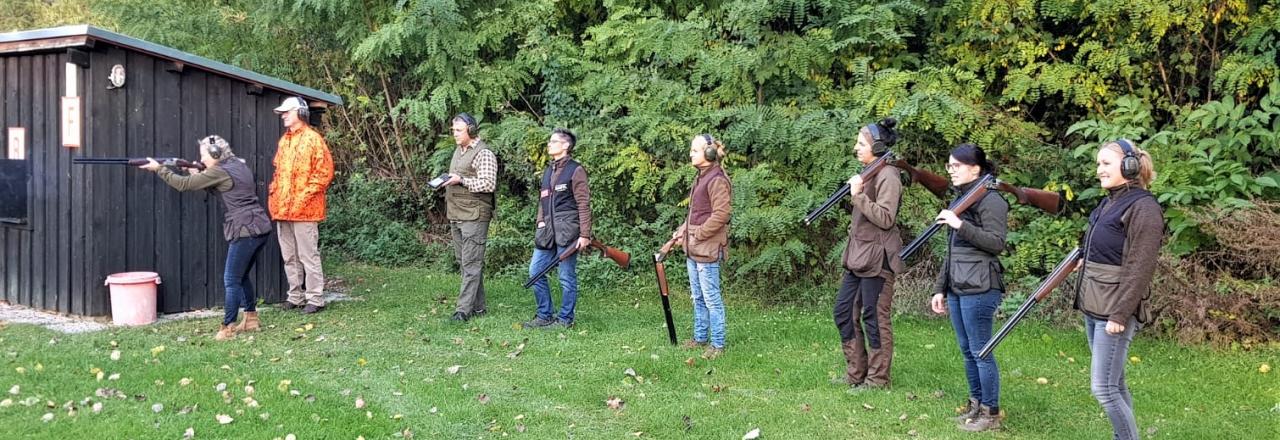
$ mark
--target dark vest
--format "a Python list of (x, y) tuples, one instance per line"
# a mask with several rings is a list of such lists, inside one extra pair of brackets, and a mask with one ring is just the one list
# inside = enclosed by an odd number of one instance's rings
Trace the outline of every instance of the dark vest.
[[(446, 215), (449, 221), (491, 221), (495, 205), (494, 193), (472, 193), (464, 186), (459, 184), (445, 187)], [(489, 148), (483, 141), (477, 141), (474, 146), (469, 149), (464, 153), (461, 147), (455, 148), (449, 169), (451, 173), (456, 174), (464, 178), (477, 178), (477, 171), (473, 165), (475, 159), (480, 152)]]
[(695, 226), (703, 224), (712, 214), (712, 206), (708, 189), (711, 182), (719, 178), (728, 179), (722, 168), (717, 164), (708, 169), (706, 173), (697, 177), (695, 184), (691, 191), (690, 211), (688, 225)]
[(219, 194), (225, 210), (223, 229), (225, 239), (229, 241), (239, 238), (251, 237), (269, 233), (272, 228), (271, 221), (256, 195), (253, 174), (243, 160), (237, 157), (231, 157), (222, 160), (219, 164), (230, 176), (232, 183), (232, 189)]
[[(555, 162), (551, 163), (545, 171), (541, 180), (539, 203), (543, 214), (543, 220), (554, 234), (554, 240), (557, 246), (568, 246), (578, 239), (581, 234), (577, 202), (574, 196), (572, 177), (580, 165), (570, 158), (566, 158), (562, 169), (556, 174), (555, 169)], [(546, 248), (550, 247), (545, 236), (538, 244)]]
[(1119, 266), (1123, 261), (1126, 238), (1126, 226), (1123, 221), (1123, 217), (1132, 205), (1144, 199), (1155, 197), (1148, 191), (1138, 187), (1133, 187), (1114, 197), (1106, 198), (1094, 209), (1089, 218), (1089, 229), (1086, 235), (1086, 261)]
[[(1004, 269), (997, 255), (991, 254), (959, 236), (956, 230), (946, 226), (948, 233), (948, 258), (943, 262), (947, 265), (948, 289), (958, 295), (963, 295), (984, 293), (992, 289), (1002, 291), (1006, 289), (1002, 276)], [(980, 204), (988, 198), (993, 197), (997, 198), (1007, 206), (1007, 202), (994, 190), (989, 190), (983, 198), (956, 217), (980, 229), (984, 225), (979, 214)], [(975, 183), (970, 183), (954, 189), (958, 196), (968, 191)]]

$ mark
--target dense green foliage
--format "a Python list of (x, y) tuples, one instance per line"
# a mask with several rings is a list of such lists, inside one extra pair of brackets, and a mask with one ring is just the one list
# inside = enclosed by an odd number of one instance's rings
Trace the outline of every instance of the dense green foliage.
[[(458, 110), (481, 115), (482, 131), (503, 161), (498, 218), (492, 229), (491, 264), (511, 271), (524, 267), (531, 241), (535, 179), (547, 159), (543, 146), (551, 127), (570, 127), (580, 135), (576, 157), (590, 169), (599, 236), (640, 256), (656, 247), (681, 218), (693, 172), (687, 165), (687, 144), (695, 133), (712, 132), (729, 146), (728, 169), (734, 178), (733, 259), (727, 274), (740, 284), (776, 287), (833, 279), (848, 217), (831, 214), (809, 229), (797, 221), (856, 169), (851, 149), (858, 126), (888, 115), (901, 120), (898, 153), (938, 173), (950, 147), (969, 140), (987, 148), (1012, 183), (1061, 191), (1073, 201), (1068, 213), (1057, 219), (1020, 206), (1012, 212), (1008, 278), (1023, 292), (1073, 245), (1098, 196), (1092, 158), (1099, 141), (1127, 135), (1153, 152), (1160, 175), (1153, 188), (1165, 207), (1171, 234), (1166, 250), (1174, 258), (1221, 250), (1198, 212), (1221, 215), (1280, 197), (1280, 82), (1280, 11), (1275, 0), (980, 0), (924, 1), (738, 0), (729, 1), (449, 0), (225, 0), (217, 1), (151, 0), (54, 1), (18, 0), (6, 28), (87, 19), (119, 31), (342, 94), (349, 104), (327, 116), (329, 137), (344, 169), (341, 191), (374, 190), (337, 199), (362, 203), (334, 209), (363, 217), (336, 220), (333, 248), (360, 259), (394, 264), (437, 254), (410, 238), (418, 230), (439, 230), (441, 198), (421, 184), (445, 167), (452, 147), (445, 123)], [(934, 216), (940, 202), (914, 188), (906, 195), (900, 222), (911, 235)], [(1232, 274), (1265, 284), (1279, 267)]]

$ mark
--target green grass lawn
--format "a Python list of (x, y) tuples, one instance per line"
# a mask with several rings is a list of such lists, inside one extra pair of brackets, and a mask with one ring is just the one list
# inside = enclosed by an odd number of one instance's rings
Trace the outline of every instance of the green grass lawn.
[[(895, 321), (897, 344), (892, 390), (851, 394), (828, 381), (843, 369), (837, 335), (826, 307), (761, 307), (728, 291), (728, 349), (725, 356), (710, 362), (668, 344), (655, 287), (613, 288), (586, 285), (579, 301), (577, 327), (565, 332), (520, 330), (518, 323), (532, 317), (533, 297), (513, 279), (488, 279), (490, 315), (461, 326), (447, 321), (458, 284), (457, 276), (418, 270), (332, 265), (328, 272), (346, 279), (356, 300), (331, 304), (324, 313), (309, 316), (264, 307), (264, 332), (221, 344), (212, 340), (217, 318), (190, 320), (141, 328), (69, 336), (26, 325), (9, 325), (1, 329), (0, 438), (181, 438), (189, 427), (197, 438), (396, 438), (738, 438), (758, 427), (762, 438), (1063, 438), (1110, 438), (1109, 423), (1088, 391), (1088, 351), (1080, 331), (1026, 324), (1003, 344), (998, 355), (1002, 370), (1002, 406), (1008, 415), (1003, 431), (979, 434), (960, 433), (949, 419), (967, 392), (950, 324), (943, 320), (900, 317)], [(1278, 348), (1235, 353), (1181, 346), (1140, 336), (1134, 345), (1128, 376), (1144, 438), (1280, 438), (1280, 372), (1259, 373), (1261, 364), (1277, 365)], [(691, 317), (686, 285), (672, 280), (678, 334), (687, 339)], [(607, 407), (610, 398), (622, 400), (621, 410)], [(220, 425), (219, 414), (235, 420)]]

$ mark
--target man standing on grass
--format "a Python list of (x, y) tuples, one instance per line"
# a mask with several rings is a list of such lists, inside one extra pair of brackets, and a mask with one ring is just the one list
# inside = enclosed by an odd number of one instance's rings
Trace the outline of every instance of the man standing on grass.
[(486, 312), (485, 292), (483, 282), (483, 267), (488, 228), (495, 206), (497, 159), (485, 142), (477, 137), (478, 125), (474, 117), (466, 113), (460, 113), (451, 120), (451, 132), (457, 146), (452, 157), (449, 170), (449, 180), (444, 183), (445, 189), (446, 215), (450, 223), (452, 241), (462, 277), (462, 283), (455, 312), (450, 319), (456, 322), (465, 322)]
[[(552, 160), (542, 175), (536, 220), (535, 247), (530, 267), (530, 274), (534, 275), (550, 265), (555, 264), (559, 255), (572, 248), (583, 249), (591, 245), (591, 229), (590, 194), (586, 170), (570, 156), (576, 144), (576, 136), (566, 129), (555, 129), (548, 140), (547, 151)], [(547, 275), (543, 275), (533, 285), (537, 307), (536, 316), (530, 321), (523, 324), (525, 328), (559, 327), (568, 328), (573, 326), (578, 289), (576, 271), (577, 253), (558, 263), (558, 268), (562, 291), (560, 313), (554, 317)]]
[(323, 310), (325, 303), (323, 295), (324, 278), (319, 247), (318, 224), (325, 219), (325, 193), (334, 175), (334, 164), (326, 141), (309, 123), (309, 112), (305, 99), (296, 96), (288, 98), (274, 110), (281, 118), (286, 131), (278, 141), (278, 148), (273, 162), (275, 172), (269, 188), (268, 206), (272, 219), (277, 221), (279, 242), (289, 287), (283, 309), (303, 308), (303, 313), (310, 314)]

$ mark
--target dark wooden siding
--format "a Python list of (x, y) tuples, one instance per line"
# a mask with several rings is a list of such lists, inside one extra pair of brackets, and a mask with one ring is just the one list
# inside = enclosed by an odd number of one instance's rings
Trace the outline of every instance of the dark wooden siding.
[[(198, 157), (197, 139), (214, 133), (223, 136), (254, 171), (258, 195), (265, 205), (276, 143), (283, 129), (272, 110), (285, 96), (269, 89), (253, 92), (246, 83), (194, 68), (173, 73), (167, 60), (101, 43), (90, 51), (90, 66), (78, 70), (83, 116), (82, 148), (61, 147), (60, 107), (67, 56), (63, 53), (0, 55), (0, 130), (13, 126), (27, 127), (27, 158), (31, 167), (29, 224), (22, 226), (0, 226), (0, 299), (37, 308), (82, 315), (104, 315), (110, 313), (109, 294), (102, 281), (111, 273), (150, 269), (162, 275), (158, 301), (161, 312), (175, 312), (223, 305), (222, 273), (227, 251), (221, 228), (223, 210), (215, 193), (202, 191), (178, 193), (147, 172), (123, 166), (90, 166), (70, 164), (73, 157), (156, 156)], [(259, 256), (252, 278), (259, 297), (274, 303), (284, 299), (285, 279), (274, 231)], [(124, 64), (128, 81), (122, 89), (107, 89), (107, 77), (114, 64)]]

